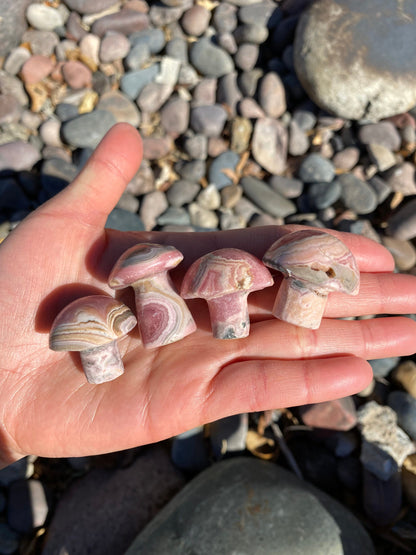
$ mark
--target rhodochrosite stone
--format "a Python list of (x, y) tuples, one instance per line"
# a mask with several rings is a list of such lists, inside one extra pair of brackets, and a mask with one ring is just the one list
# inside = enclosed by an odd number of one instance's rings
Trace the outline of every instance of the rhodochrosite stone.
[(358, 293), (360, 278), (359, 271), (354, 257), (348, 248), (337, 238), (327, 233), (313, 230), (304, 230), (288, 234), (275, 242), (264, 255), (263, 260), (266, 265), (283, 273), (285, 278), (278, 291), (272, 313), (281, 320), (300, 326), (312, 329), (318, 329), (322, 318), (329, 293), (337, 291), (354, 295)]
[(188, 270), (184, 278), (180, 294), (185, 298), (202, 298), (207, 301), (210, 313), (212, 329), (214, 337), (222, 339), (229, 339), (245, 337), (249, 334), (250, 324), (247, 302), (247, 297), (250, 292), (262, 289), (273, 284), (273, 279), (270, 273), (259, 260), (250, 254), (239, 249), (231, 248), (223, 248), (207, 254), (195, 261)]
[(162, 346), (179, 340), (195, 331), (196, 326), (191, 314), (185, 302), (176, 292), (167, 271), (178, 265), (184, 257), (175, 247), (149, 243), (141, 243), (129, 249), (119, 258), (112, 271), (109, 278), (109, 286), (115, 289), (121, 289), (129, 286), (133, 287), (135, 293), (136, 313), (142, 340), (144, 346), (150, 348)]

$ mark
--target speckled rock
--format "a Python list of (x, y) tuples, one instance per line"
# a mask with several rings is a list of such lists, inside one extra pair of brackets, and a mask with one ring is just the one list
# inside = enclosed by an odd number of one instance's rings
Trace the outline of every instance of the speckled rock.
[(15, 0), (11, 3), (10, 0), (0, 0), (0, 57), (4, 56), (14, 47), (18, 45), (27, 25), (25, 17), (25, 11), (31, 0)]
[[(299, 79), (312, 100), (324, 109), (346, 118), (374, 121), (407, 111), (416, 104), (416, 82), (414, 60), (409, 54), (407, 45), (412, 43), (416, 26), (416, 5), (412, 3), (404, 5), (388, 0), (381, 3), (377, 0), (358, 3), (351, 0), (318, 0), (302, 13), (296, 32), (294, 51), (295, 68)], [(354, 52), (348, 47), (355, 44)]]
[[(214, 552), (223, 555), (235, 552), (242, 553), (253, 553), (253, 545), (258, 552), (279, 555), (290, 553), (302, 553), (339, 555), (349, 553), (360, 555), (371, 555), (375, 553), (371, 540), (357, 519), (335, 500), (305, 481), (300, 481), (291, 473), (276, 465), (253, 459), (237, 457), (216, 464), (201, 473), (184, 488), (159, 514), (134, 541), (125, 555), (137, 555), (141, 553), (168, 553), (175, 555), (184, 553), (184, 545), (189, 552), (197, 551), (202, 555)], [(231, 514), (241, 515), (234, 520), (229, 518)]]

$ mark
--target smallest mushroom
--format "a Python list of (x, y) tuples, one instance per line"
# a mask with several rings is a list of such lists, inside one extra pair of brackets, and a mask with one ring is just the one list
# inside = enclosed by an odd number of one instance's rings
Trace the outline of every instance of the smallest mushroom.
[(264, 264), (283, 273), (285, 278), (279, 288), (272, 311), (275, 317), (298, 326), (313, 329), (319, 328), (326, 305), (328, 294), (336, 291), (354, 295), (358, 294), (360, 279), (360, 274), (354, 256), (342, 241), (327, 233), (314, 230), (303, 230), (285, 235), (278, 240), (268, 249), (263, 258)]
[(135, 327), (137, 322), (135, 317), (128, 307), (115, 299), (104, 295), (92, 295), (75, 300), (63, 309), (57, 316), (52, 325), (49, 344), (51, 349), (55, 351), (79, 351), (83, 368), (88, 381), (94, 385), (113, 380), (123, 374), (124, 368), (116, 340), (124, 336)]
[(247, 302), (247, 297), (250, 292), (263, 289), (273, 284), (273, 278), (265, 266), (254, 256), (242, 250), (234, 248), (223, 248), (207, 254), (195, 261), (190, 267), (184, 277), (180, 294), (186, 299), (201, 298), (207, 300), (211, 321), (213, 336), (220, 339), (231, 339), (249, 336), (250, 324)]

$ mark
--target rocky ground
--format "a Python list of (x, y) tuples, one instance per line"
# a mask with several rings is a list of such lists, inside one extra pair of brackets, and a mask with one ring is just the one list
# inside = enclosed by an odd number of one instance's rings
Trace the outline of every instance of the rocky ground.
[[(139, 129), (144, 141), (144, 161), (107, 223), (121, 230), (163, 229), (191, 231), (220, 230), (294, 222), (363, 234), (383, 244), (393, 253), (398, 271), (415, 273), (416, 201), (415, 163), (416, 141), (416, 90), (411, 52), (416, 23), (416, 8), (387, 0), (366, 0), (355, 14), (338, 10), (335, 0), (321, 0), (308, 12), (309, 0), (233, 0), (219, 2), (212, 0), (53, 0), (0, 2), (0, 238), (6, 237), (25, 216), (72, 181), (107, 130), (116, 122), (128, 121)], [(189, 433), (160, 445), (99, 457), (65, 460), (26, 459), (0, 473), (0, 554), (44, 553), (123, 553), (135, 537), (177, 491), (204, 469), (214, 472), (222, 459), (242, 454), (247, 459), (287, 468), (340, 501), (344, 510), (325, 502), (326, 514), (319, 515), (314, 504), (321, 494), (314, 492), (302, 504), (315, 518), (307, 532), (323, 529), (316, 553), (339, 553), (328, 522), (336, 515), (344, 536), (365, 538), (364, 525), (380, 555), (416, 552), (415, 455), (411, 455), (416, 437), (416, 365), (412, 359), (373, 360), (374, 382), (367, 392), (321, 407), (304, 407), (259, 415), (241, 415)], [(291, 521), (303, 522), (303, 511), (289, 503), (295, 496), (280, 500), (289, 511)], [(283, 522), (278, 537), (264, 532), (271, 542), (291, 538)], [(247, 526), (267, 531), (267, 519), (249, 520)], [(259, 477), (269, 489), (271, 477), (259, 465)], [(182, 508), (195, 499), (188, 493), (181, 498)], [(247, 480), (243, 468), (252, 468), (246, 460), (241, 463), (241, 479)], [(306, 492), (302, 481), (287, 487)], [(359, 518), (350, 520), (350, 510)]]

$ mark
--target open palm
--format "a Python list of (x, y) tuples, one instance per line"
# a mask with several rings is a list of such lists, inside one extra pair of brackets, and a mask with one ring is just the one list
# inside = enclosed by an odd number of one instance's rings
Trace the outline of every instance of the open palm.
[[(179, 342), (157, 349), (144, 350), (137, 329), (118, 343), (126, 371), (119, 379), (96, 386), (86, 382), (77, 354), (51, 352), (48, 347), (48, 335), (51, 323), (61, 308), (76, 297), (97, 293), (115, 294), (105, 283), (111, 267), (124, 250), (138, 242), (149, 241), (175, 245), (186, 257), (173, 276), (179, 284), (184, 269), (196, 258), (209, 251), (226, 246), (242, 248), (260, 257), (279, 236), (299, 227), (287, 226), (200, 234), (150, 233), (124, 233), (103, 229), (107, 217), (137, 169), (141, 159), (141, 142), (136, 130), (125, 124), (119, 124), (109, 132), (75, 182), (24, 220), (0, 246), (1, 315), (0, 358), (1, 462), (7, 464), (27, 454), (53, 457), (98, 454), (162, 440), (192, 427), (232, 414), (322, 401), (355, 393), (365, 387), (371, 379), (371, 369), (365, 359), (413, 354), (416, 343), (416, 323), (408, 318), (399, 317), (346, 320), (333, 319), (348, 316), (411, 313), (416, 312), (416, 280), (413, 276), (394, 274), (392, 258), (384, 248), (364, 238), (347, 234), (338, 234), (355, 254), (362, 273), (362, 284), (357, 298), (335, 293), (330, 296), (325, 317), (319, 330), (311, 331), (280, 322), (269, 314), (277, 286), (250, 295), (251, 332), (249, 338), (227, 341), (215, 339), (211, 336), (207, 307), (201, 300), (188, 303), (198, 324), (198, 330)], [(133, 307), (133, 299), (129, 292), (123, 292), (122, 300)]]

